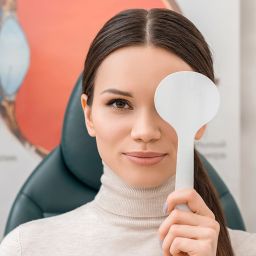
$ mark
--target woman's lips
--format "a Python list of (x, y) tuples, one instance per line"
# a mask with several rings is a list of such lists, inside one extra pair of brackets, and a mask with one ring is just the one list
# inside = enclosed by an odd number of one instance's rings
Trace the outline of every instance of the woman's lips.
[(153, 165), (158, 163), (168, 154), (153, 152), (129, 152), (123, 154), (131, 161), (137, 164), (144, 165)]

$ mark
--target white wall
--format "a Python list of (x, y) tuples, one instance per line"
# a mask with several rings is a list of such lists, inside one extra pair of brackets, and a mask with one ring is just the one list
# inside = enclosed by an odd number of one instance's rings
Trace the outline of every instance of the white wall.
[[(182, 0), (178, 0), (178, 2), (185, 13), (199, 28), (203, 33), (212, 48), (215, 61), (215, 69), (221, 80), (220, 88), (222, 95), (222, 105), (228, 103), (226, 115), (220, 114), (219, 121), (215, 120), (209, 127), (210, 128), (205, 138), (205, 148), (201, 147), (202, 151), (209, 155), (208, 159), (216, 168), (230, 189), (239, 205), (242, 214), (248, 231), (251, 232), (256, 232), (256, 206), (255, 202), (256, 192), (256, 80), (256, 1), (246, 0), (239, 1), (235, 0), (228, 0), (224, 1), (218, 0), (214, 1), (196, 0), (192, 1)], [(219, 139), (223, 128), (223, 140)], [(210, 154), (215, 151), (215, 157)], [(225, 76), (225, 83), (223, 83), (223, 76)], [(218, 47), (225, 46), (222, 50)], [(209, 146), (210, 142), (214, 143)], [(233, 51), (233, 55), (229, 53)], [(234, 45), (236, 49), (234, 52)], [(232, 111), (232, 104), (234, 108)]]
[(255, 201), (256, 195), (256, 78), (256, 14), (256, 1), (246, 0), (242, 0), (241, 3), (241, 194), (242, 212), (245, 219), (248, 231), (256, 232), (256, 205)]
[(240, 165), (241, 161), (240, 128), (240, 0), (217, 0), (213, 1), (197, 0), (190, 1), (184, 0), (178, 0), (182, 13), (192, 21), (202, 33), (210, 47), (213, 56), (215, 75), (218, 80), (218, 87), (220, 92), (221, 98), (220, 108), (216, 116), (208, 125), (206, 132), (203, 137), (196, 146), (200, 152), (204, 154), (220, 175), (228, 187), (241, 209), (241, 170)]
[(0, 139), (1, 137), (0, 146), (0, 242), (3, 235), (7, 220), (8, 215), (10, 211), (12, 205), (21, 187), (31, 173), (32, 170), (37, 166), (41, 159), (37, 154), (30, 149), (24, 147), (10, 131), (7, 127), (3, 120), (0, 115)]

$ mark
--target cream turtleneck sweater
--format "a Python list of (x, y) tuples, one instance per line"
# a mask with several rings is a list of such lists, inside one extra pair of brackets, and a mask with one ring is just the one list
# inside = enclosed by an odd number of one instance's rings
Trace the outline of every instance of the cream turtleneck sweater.
[[(175, 180), (175, 176), (170, 177), (165, 183), (158, 187), (147, 189), (142, 189), (134, 188), (128, 185), (103, 162), (104, 166), (100, 189), (94, 200), (69, 212), (57, 216), (31, 221), (21, 225), (9, 233), (4, 239), (0, 245), (0, 256), (94, 256), (99, 255), (103, 256), (116, 255), (129, 256), (133, 255), (142, 256), (148, 255), (153, 256), (162, 256), (157, 230), (167, 216), (163, 211), (163, 205), (168, 195), (174, 190)], [(228, 229), (231, 237), (232, 245), (237, 256), (256, 256), (256, 234), (252, 234), (245, 232)]]

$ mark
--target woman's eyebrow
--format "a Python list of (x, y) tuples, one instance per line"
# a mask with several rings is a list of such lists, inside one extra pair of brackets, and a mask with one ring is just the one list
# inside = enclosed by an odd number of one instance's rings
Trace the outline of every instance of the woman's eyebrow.
[(110, 93), (117, 94), (130, 97), (134, 97), (133, 96), (130, 92), (118, 90), (119, 89), (109, 88), (111, 89), (107, 89), (101, 92), (101, 94), (109, 92), (107, 93)]

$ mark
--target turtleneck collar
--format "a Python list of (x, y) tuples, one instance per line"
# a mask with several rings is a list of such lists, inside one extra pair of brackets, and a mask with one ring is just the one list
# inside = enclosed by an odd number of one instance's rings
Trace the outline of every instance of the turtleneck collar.
[(135, 188), (128, 184), (115, 173), (106, 163), (102, 161), (103, 165), (103, 173), (101, 177), (101, 186), (99, 191), (95, 198), (95, 202), (98, 206), (107, 211), (114, 214), (129, 217), (163, 217), (169, 215), (163, 213), (163, 206), (169, 194), (174, 191), (175, 185), (175, 175), (171, 176), (165, 183), (157, 187), (151, 188)]

